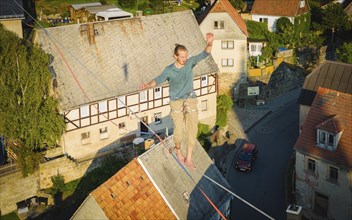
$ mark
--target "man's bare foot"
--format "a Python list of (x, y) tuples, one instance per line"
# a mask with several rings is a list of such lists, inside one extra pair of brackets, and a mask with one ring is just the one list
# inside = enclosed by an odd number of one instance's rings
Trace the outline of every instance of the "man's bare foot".
[(180, 149), (176, 149), (176, 155), (178, 159), (181, 164), (184, 164), (185, 160), (185, 159)]
[(190, 169), (195, 170), (196, 170), (196, 167), (191, 160), (187, 160), (186, 158), (185, 162), (185, 166), (186, 164)]

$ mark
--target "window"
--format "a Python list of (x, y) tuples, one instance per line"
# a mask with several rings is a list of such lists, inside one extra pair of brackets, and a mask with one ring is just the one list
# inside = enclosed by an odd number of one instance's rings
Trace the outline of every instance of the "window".
[(265, 23), (268, 24), (268, 18), (259, 18), (259, 22)]
[(317, 146), (331, 151), (335, 151), (337, 147), (337, 142), (338, 142), (335, 135), (326, 131), (318, 129), (317, 130)]
[(233, 59), (229, 59), (224, 58), (221, 62), (223, 67), (234, 66), (234, 60)]
[(305, 0), (301, 0), (300, 4), (300, 8), (303, 8), (305, 5)]
[(201, 111), (206, 111), (207, 109), (207, 100), (202, 100), (201, 103)]
[(108, 127), (104, 127), (99, 129), (100, 133), (100, 139), (104, 139), (108, 138)]
[(107, 111), (107, 102), (105, 101), (101, 101), (103, 102), (99, 102), (99, 113), (102, 113)]
[(126, 101), (126, 97), (124, 96), (120, 96), (120, 98), (119, 96), (117, 100), (118, 104), (118, 108), (122, 108), (125, 107)]
[(155, 124), (159, 124), (162, 123), (162, 113), (160, 112), (156, 113), (154, 115), (155, 120)]
[(119, 129), (121, 129), (125, 128), (125, 122), (120, 123), (118, 125)]
[(337, 183), (338, 179), (338, 168), (331, 166), (329, 166), (329, 181), (334, 182), (332, 183)]
[(255, 52), (256, 50), (256, 45), (255, 44), (251, 44), (251, 52)]
[(91, 143), (90, 136), (90, 132), (83, 132), (85, 133), (81, 133), (81, 144), (84, 145)]
[(201, 79), (201, 84), (202, 88), (203, 86), (207, 86), (208, 84), (208, 80), (207, 76), (202, 76)]
[(161, 98), (161, 87), (157, 87), (159, 88), (155, 88), (154, 91), (154, 97), (155, 99), (160, 98)]
[(307, 162), (307, 167), (308, 171), (313, 172), (311, 173), (315, 173), (316, 167), (316, 161), (312, 159), (309, 158)]
[(89, 116), (89, 107), (87, 104), (86, 106), (82, 106), (80, 109), (80, 111), (81, 117), (85, 117)]
[(214, 29), (224, 29), (224, 21), (214, 21)]
[(147, 91), (145, 90), (146, 91), (141, 91), (140, 94), (139, 99), (140, 97), (140, 102), (144, 102), (147, 101)]
[(221, 46), (222, 44), (222, 49), (233, 49), (234, 47), (234, 41), (222, 41)]

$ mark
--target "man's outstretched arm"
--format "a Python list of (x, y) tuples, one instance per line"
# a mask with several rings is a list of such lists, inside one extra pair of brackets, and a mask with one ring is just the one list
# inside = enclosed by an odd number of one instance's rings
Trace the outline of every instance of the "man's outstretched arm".
[(214, 38), (213, 33), (210, 33), (210, 32), (206, 34), (206, 42), (207, 42), (205, 50), (208, 54), (210, 54), (212, 49), (212, 46)]
[(148, 89), (156, 86), (157, 84), (155, 80), (154, 79), (149, 82), (147, 83), (142, 83), (139, 87), (140, 90)]

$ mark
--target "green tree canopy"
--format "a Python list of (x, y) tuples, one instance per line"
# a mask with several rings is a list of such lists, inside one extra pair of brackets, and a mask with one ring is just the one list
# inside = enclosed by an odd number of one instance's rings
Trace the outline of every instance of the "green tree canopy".
[(0, 135), (4, 135), (10, 147), (12, 146), (17, 154), (24, 175), (32, 172), (37, 165), (38, 161), (34, 161), (36, 157), (32, 154), (42, 148), (49, 148), (57, 145), (57, 141), (61, 136), (64, 126), (64, 122), (57, 109), (58, 103), (50, 94), (52, 77), (48, 67), (50, 63), (49, 56), (38, 47), (25, 40), (19, 39), (14, 33), (7, 30), (0, 24), (0, 104)]
[(128, 8), (130, 9), (135, 7), (136, 6), (136, 2), (138, 1), (135, 0), (117, 0), (118, 5), (119, 5), (123, 8)]
[(230, 0), (231, 5), (236, 9), (238, 10), (242, 10), (240, 11), (244, 10), (245, 6), (245, 4), (243, 0)]
[(276, 32), (278, 33), (282, 33), (284, 29), (288, 27), (292, 27), (293, 25), (287, 17), (281, 17), (277, 20), (276, 27)]
[(322, 12), (322, 24), (326, 29), (330, 29), (331, 31), (331, 41), (333, 41), (335, 31), (347, 30), (351, 28), (351, 22), (348, 17), (346, 13), (343, 9), (340, 3), (330, 3)]
[(343, 43), (337, 50), (337, 56), (339, 61), (346, 63), (352, 64), (352, 43)]

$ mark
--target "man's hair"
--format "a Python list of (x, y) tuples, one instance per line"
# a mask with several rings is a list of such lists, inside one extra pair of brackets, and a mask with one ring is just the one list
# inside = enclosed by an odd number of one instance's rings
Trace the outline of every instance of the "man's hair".
[(178, 51), (180, 50), (183, 51), (187, 51), (187, 48), (183, 45), (179, 44), (175, 44), (174, 55), (178, 56), (176, 55), (178, 55)]

